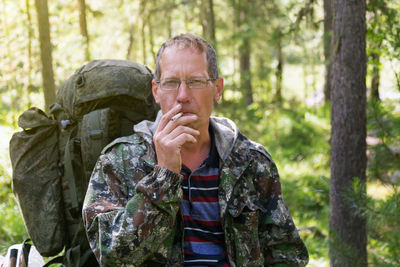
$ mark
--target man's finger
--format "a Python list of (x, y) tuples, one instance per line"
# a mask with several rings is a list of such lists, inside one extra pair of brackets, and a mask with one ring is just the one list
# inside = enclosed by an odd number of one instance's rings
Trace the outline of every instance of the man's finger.
[(197, 136), (201, 134), (200, 133), (199, 131), (192, 128), (186, 126), (180, 125), (171, 131), (168, 136), (169, 136), (170, 139), (173, 139), (177, 137), (182, 134), (189, 134), (193, 136)]
[(176, 119), (173, 121), (170, 120), (163, 128), (160, 128), (160, 133), (164, 134), (162, 135), (167, 135), (169, 134), (175, 129), (181, 125), (184, 126), (189, 124), (193, 122), (198, 119), (197, 115), (191, 114), (193, 115), (181, 116), (180, 118)]
[(163, 115), (161, 119), (159, 124), (158, 129), (164, 129), (167, 124), (171, 119), (172, 117), (178, 113), (182, 109), (182, 105), (180, 103), (172, 108), (167, 112), (164, 114)]
[(185, 143), (189, 142), (190, 143), (196, 143), (197, 141), (197, 139), (192, 135), (187, 133), (183, 133), (179, 135), (174, 139), (171, 141), (177, 144), (176, 145), (179, 147), (182, 147)]

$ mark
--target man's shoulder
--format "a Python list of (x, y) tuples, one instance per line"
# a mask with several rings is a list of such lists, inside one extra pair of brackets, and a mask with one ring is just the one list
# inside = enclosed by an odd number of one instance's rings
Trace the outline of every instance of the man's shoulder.
[(218, 142), (224, 143), (226, 149), (231, 143), (233, 146), (231, 151), (230, 149), (230, 154), (234, 153), (238, 153), (244, 156), (259, 156), (263, 158), (267, 158), (269, 161), (273, 161), (271, 156), (264, 146), (250, 139), (242, 133), (240, 131), (234, 122), (228, 118), (212, 116), (211, 119), (213, 129), (217, 132), (216, 137)]
[(243, 153), (251, 155), (256, 158), (266, 158), (270, 161), (272, 161), (272, 157), (271, 155), (264, 146), (248, 138), (248, 137), (241, 133), (239, 133), (237, 140), (237, 150), (241, 153)]
[(123, 150), (127, 147), (130, 146), (135, 146), (140, 144), (144, 142), (144, 138), (142, 137), (138, 134), (134, 133), (134, 134), (127, 136), (120, 137), (114, 140), (103, 148), (102, 153), (103, 154), (109, 153), (112, 149), (115, 152)]

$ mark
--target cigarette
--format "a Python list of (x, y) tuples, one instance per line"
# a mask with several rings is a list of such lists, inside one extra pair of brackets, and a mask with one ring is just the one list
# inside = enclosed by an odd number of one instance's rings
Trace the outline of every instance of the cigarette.
[(182, 116), (184, 114), (181, 112), (173, 116), (173, 117), (169, 120), (174, 121)]

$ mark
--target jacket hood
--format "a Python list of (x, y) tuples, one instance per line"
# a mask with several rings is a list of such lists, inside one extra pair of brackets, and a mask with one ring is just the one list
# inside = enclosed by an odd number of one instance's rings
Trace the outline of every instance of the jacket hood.
[[(213, 130), (214, 131), (215, 143), (219, 155), (223, 162), (224, 162), (231, 152), (234, 146), (236, 140), (240, 132), (234, 122), (226, 118), (211, 116), (210, 119), (210, 123)], [(162, 111), (159, 111), (156, 119), (154, 122), (146, 120), (139, 123), (134, 126), (134, 131), (142, 136), (148, 143), (153, 143), (152, 139), (155, 132), (157, 128), (162, 115)]]

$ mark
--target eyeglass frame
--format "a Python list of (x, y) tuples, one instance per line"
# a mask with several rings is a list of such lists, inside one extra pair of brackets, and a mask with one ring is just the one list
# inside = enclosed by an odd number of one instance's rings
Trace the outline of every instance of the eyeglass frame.
[[(177, 91), (183, 82), (185, 83), (187, 87), (191, 90), (201, 90), (207, 87), (207, 84), (205, 84), (205, 86), (201, 88), (191, 88), (189, 84), (186, 82), (188, 81), (196, 79), (203, 79), (207, 82), (213, 81), (217, 80), (217, 78), (213, 78), (197, 77), (192, 77), (194, 78), (185, 79), (171, 78), (161, 79), (156, 81), (156, 82), (160, 87), (162, 90), (169, 91)], [(178, 86), (174, 89), (164, 89), (161, 85), (162, 80), (169, 80), (177, 81), (179, 80)]]

